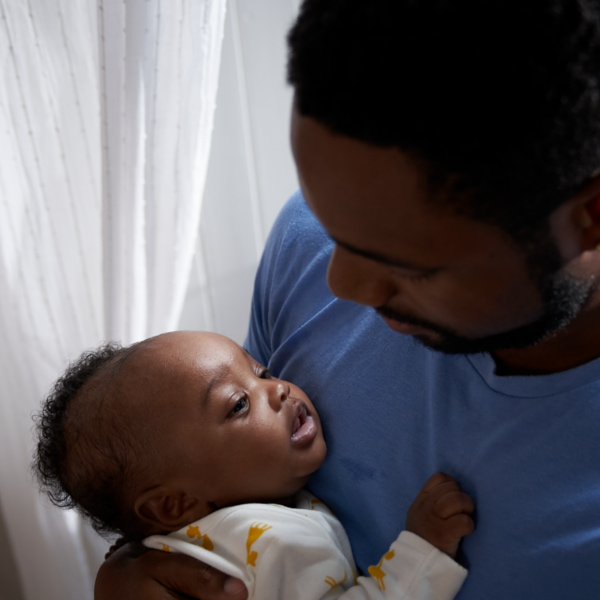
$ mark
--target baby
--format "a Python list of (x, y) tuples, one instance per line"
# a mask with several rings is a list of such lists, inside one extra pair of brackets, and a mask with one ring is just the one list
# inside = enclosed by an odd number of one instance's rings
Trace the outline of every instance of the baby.
[(322, 598), (366, 599), (401, 598), (453, 599), (466, 577), (466, 570), (453, 560), (461, 538), (473, 531), (473, 503), (452, 478), (437, 472), (423, 487), (408, 512), (406, 527), (377, 565), (368, 568), (370, 577), (357, 577), (349, 543), (340, 523), (321, 502), (302, 489), (326, 457), (326, 447), (317, 411), (299, 387), (275, 378), (236, 343), (218, 334), (196, 332), (167, 333), (126, 348), (111, 344), (84, 355), (60, 377), (38, 416), (38, 446), (34, 466), (40, 482), (56, 505), (79, 509), (100, 533), (117, 533), (131, 540), (143, 540), (148, 547), (186, 553), (246, 583), (250, 599), (316, 600)]

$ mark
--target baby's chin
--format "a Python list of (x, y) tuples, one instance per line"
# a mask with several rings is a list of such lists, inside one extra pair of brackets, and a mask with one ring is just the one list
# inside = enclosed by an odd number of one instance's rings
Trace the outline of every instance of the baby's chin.
[(322, 430), (319, 425), (319, 434), (318, 438), (315, 442), (319, 441), (320, 451), (320, 458), (318, 462), (318, 466), (316, 467), (311, 475), (315, 473), (322, 465), (326, 458), (328, 449), (326, 443), (324, 439)]
[(294, 499), (295, 495), (305, 488), (310, 481), (311, 477), (316, 473), (323, 463), (326, 456), (327, 448), (322, 436), (320, 440), (315, 440), (315, 443), (318, 443), (318, 452), (315, 452), (314, 460), (310, 466), (306, 471), (306, 475), (297, 477), (285, 490), (282, 489), (281, 497), (272, 501), (275, 503), (282, 504), (288, 506), (292, 506), (294, 503)]
[(327, 455), (327, 446), (323, 436), (322, 431), (319, 426), (319, 432), (313, 443), (313, 447), (311, 449), (312, 456), (311, 457), (310, 465), (307, 465), (309, 469), (305, 478), (305, 483), (300, 487), (305, 487), (305, 486), (313, 475), (317, 472), (324, 462)]

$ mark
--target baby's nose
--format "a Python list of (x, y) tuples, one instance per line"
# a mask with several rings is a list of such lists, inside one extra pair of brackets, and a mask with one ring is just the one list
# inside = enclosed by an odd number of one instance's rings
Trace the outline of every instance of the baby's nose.
[(281, 406), (281, 405), (289, 396), (290, 391), (289, 386), (286, 382), (280, 381), (274, 381), (271, 387), (269, 395), (269, 401), (273, 409), (278, 410)]

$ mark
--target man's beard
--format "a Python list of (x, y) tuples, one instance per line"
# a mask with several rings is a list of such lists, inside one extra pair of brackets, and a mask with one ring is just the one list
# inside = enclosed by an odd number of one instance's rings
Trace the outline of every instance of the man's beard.
[(412, 336), (427, 347), (449, 354), (471, 354), (506, 349), (518, 349), (533, 346), (568, 325), (579, 313), (595, 289), (596, 285), (595, 278), (581, 280), (561, 270), (562, 262), (558, 249), (548, 234), (543, 232), (534, 247), (530, 246), (526, 251), (526, 258), (528, 269), (541, 295), (544, 311), (541, 318), (533, 322), (508, 331), (475, 339), (465, 338), (450, 330), (430, 322), (399, 313), (384, 306), (376, 308), (378, 314), (394, 320), (423, 327), (437, 334), (434, 340), (425, 335)]

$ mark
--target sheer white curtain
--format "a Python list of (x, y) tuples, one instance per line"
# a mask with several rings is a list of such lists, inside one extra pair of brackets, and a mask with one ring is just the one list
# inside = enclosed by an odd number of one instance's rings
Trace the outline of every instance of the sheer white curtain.
[(266, 237), (283, 203), (299, 187), (289, 141), (289, 123), (293, 89), (286, 85), (286, 34), (298, 11), (300, 0), (228, 0), (211, 154), (202, 208), (201, 231), (190, 284), (180, 324), (181, 329), (206, 329), (220, 332), (241, 343), (246, 335), (254, 276)]
[(48, 387), (70, 358), (108, 338), (128, 343), (176, 327), (184, 297), (195, 244), (210, 143), (226, 0), (0, 0), (0, 316), (0, 507), (20, 575), (23, 596), (28, 600), (92, 599), (92, 583), (103, 548), (73, 514), (56, 511), (39, 498), (28, 471), (32, 445), (31, 416)]

